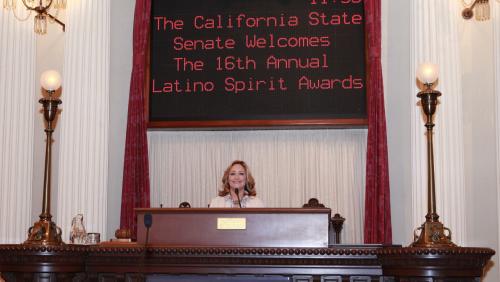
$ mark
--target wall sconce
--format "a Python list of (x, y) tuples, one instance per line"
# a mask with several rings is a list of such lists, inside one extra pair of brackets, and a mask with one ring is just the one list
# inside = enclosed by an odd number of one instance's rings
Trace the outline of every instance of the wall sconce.
[(28, 239), (23, 243), (30, 245), (60, 245), (64, 244), (61, 237), (62, 233), (61, 229), (51, 220), (52, 216), (50, 212), (51, 200), (50, 201), (51, 189), (51, 159), (52, 135), (55, 127), (54, 122), (58, 112), (58, 105), (62, 103), (60, 99), (55, 94), (56, 90), (60, 88), (61, 84), (61, 75), (56, 71), (51, 70), (43, 72), (40, 80), (43, 90), (43, 96), (39, 101), (43, 106), (43, 114), (45, 121), (46, 144), (45, 157), (44, 178), (42, 212), (39, 216), (40, 220), (35, 222), (33, 226), (28, 229)]
[[(47, 33), (47, 21), (55, 22), (61, 26), (63, 31), (65, 31), (65, 24), (56, 18), (59, 12), (59, 11), (66, 8), (66, 0), (21, 0), (24, 6), (28, 12), (26, 17), (22, 18), (18, 15), (17, 8), (19, 4), (19, 0), (3, 0), (3, 9), (7, 11), (12, 10), (15, 18), (21, 21), (25, 21), (31, 16), (31, 12), (36, 12), (36, 16), (34, 18), (34, 29), (35, 33), (42, 35)], [(49, 14), (48, 10), (52, 8), (56, 10), (56, 16)]]
[[(418, 93), (417, 97), (421, 99), (421, 106), (426, 118), (425, 126), (427, 129), (426, 138), (427, 136), (427, 159), (428, 181), (427, 199), (428, 209), (427, 215), (425, 216), (426, 220), (421, 226), (415, 229), (414, 234), (414, 240), (411, 246), (427, 248), (436, 247), (452, 247), (456, 246), (451, 240), (451, 231), (442, 224), (439, 220), (439, 216), (436, 211), (435, 179), (434, 174), (433, 134), (433, 128), (435, 124), (433, 122), (433, 116), (436, 110), (438, 103), (438, 98), (442, 94), (434, 89), (438, 76), (438, 65), (425, 63), (419, 66), (417, 73), (417, 78), (423, 85), (423, 89)], [(420, 234), (416, 233), (420, 229)]]
[[(466, 0), (461, 0), (464, 7), (464, 8), (462, 12), (462, 17), (467, 20), (471, 19), (475, 14), (475, 19), (479, 21), (489, 20), (490, 18), (490, 7), (489, 0), (470, 0), (467, 4)], [(495, 1), (500, 3), (500, 0)]]

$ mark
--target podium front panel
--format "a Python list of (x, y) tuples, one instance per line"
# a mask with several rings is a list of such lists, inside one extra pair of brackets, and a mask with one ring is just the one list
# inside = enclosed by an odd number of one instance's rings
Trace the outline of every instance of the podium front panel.
[[(328, 226), (330, 218), (331, 210), (326, 208), (317, 209), (295, 208), (248, 208), (240, 209), (218, 208), (155, 208), (151, 209), (136, 209), (138, 228), (137, 243), (160, 244), (175, 246), (181, 246), (248, 247), (328, 247)], [(148, 233), (144, 223), (145, 215), (152, 217), (152, 223)]]

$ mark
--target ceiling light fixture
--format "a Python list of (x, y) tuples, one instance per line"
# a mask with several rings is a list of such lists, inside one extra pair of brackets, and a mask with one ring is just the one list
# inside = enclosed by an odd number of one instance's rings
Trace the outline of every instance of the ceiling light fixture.
[[(47, 21), (58, 23), (57, 24), (61, 25), (63, 31), (65, 31), (65, 24), (57, 18), (59, 11), (66, 8), (66, 0), (21, 0), (21, 1), (27, 12), (25, 17), (19, 17), (18, 6), (21, 6), (18, 0), (3, 0), (3, 9), (7, 11), (12, 11), (16, 19), (21, 21), (25, 21), (30, 18), (32, 12), (36, 12), (34, 19), (34, 29), (35, 33), (42, 35), (47, 33)], [(55, 16), (49, 13), (49, 9), (55, 9), (56, 13)]]

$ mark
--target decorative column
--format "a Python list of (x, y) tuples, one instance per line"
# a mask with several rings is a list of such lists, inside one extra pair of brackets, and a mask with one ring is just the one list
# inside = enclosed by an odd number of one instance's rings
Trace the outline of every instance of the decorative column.
[[(35, 38), (32, 21), (22, 22), (17, 21), (11, 12), (0, 11), (0, 69), (0, 95), (1, 99), (0, 108), (0, 159), (0, 227), (0, 243), (22, 243), (26, 238), (26, 230), (31, 224), (31, 220), (33, 177), (34, 119), (36, 112), (38, 91), (36, 89), (37, 81), (35, 77), (35, 67), (36, 57)], [(39, 190), (43, 184), (37, 183)]]
[[(441, 74), (437, 86), (446, 97), (440, 100), (439, 108), (435, 115), (435, 119), (439, 121), (435, 129), (434, 140), (435, 174), (437, 206), (441, 221), (453, 231), (453, 241), (461, 246), (465, 239), (465, 218), (464, 158), (461, 72), (459, 51), (458, 24), (461, 16), (460, 1), (448, 1), (420, 0), (411, 2), (412, 20), (412, 43), (411, 70), (416, 70), (419, 64), (425, 62), (433, 62), (440, 66)], [(411, 147), (412, 153), (412, 191), (413, 205), (411, 209), (413, 226), (418, 226), (422, 221), (422, 215), (426, 214), (427, 206), (426, 186), (427, 182), (427, 158), (425, 134), (426, 129), (422, 126), (423, 116), (420, 107), (415, 106), (416, 100), (413, 95), (419, 91), (415, 82), (416, 73), (412, 72), (410, 81), (414, 82), (408, 92), (409, 100), (413, 106), (411, 127), (412, 141)]]
[(87, 232), (100, 232), (103, 239), (108, 237), (106, 233), (108, 174), (109, 87), (110, 17), (110, 0), (87, 0), (85, 1), (68, 1), (67, 7), (64, 64), (63, 76), (65, 80), (64, 84), (65, 102), (64, 119), (61, 119), (60, 132), (60, 141), (56, 221), (63, 231), (63, 240), (68, 241), (72, 217), (81, 212), (84, 216), (84, 222)]

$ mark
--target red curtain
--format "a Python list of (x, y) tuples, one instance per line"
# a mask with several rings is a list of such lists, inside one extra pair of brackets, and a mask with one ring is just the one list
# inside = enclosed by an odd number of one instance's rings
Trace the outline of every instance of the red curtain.
[(133, 66), (131, 78), (125, 150), (120, 224), (120, 228), (126, 228), (131, 230), (133, 239), (136, 237), (137, 225), (134, 209), (140, 207), (150, 207), (150, 195), (148, 158), (147, 135), (147, 128), (145, 112), (145, 100), (144, 96), (145, 86), (145, 78), (147, 65), (146, 60), (148, 45), (148, 37), (151, 9), (151, 0), (137, 0), (135, 8), (133, 38)]
[(364, 239), (364, 243), (383, 243), (388, 244), (392, 243), (392, 235), (390, 201), (389, 175), (388, 172), (388, 157), (384, 100), (381, 60), (381, 0), (364, 0), (365, 22), (365, 26), (367, 58), (367, 75), (368, 131), (366, 177), (365, 208)]

